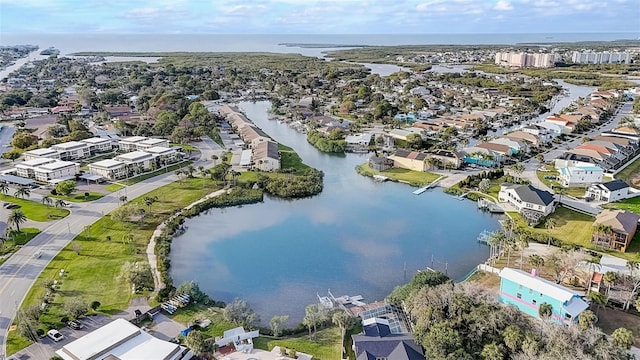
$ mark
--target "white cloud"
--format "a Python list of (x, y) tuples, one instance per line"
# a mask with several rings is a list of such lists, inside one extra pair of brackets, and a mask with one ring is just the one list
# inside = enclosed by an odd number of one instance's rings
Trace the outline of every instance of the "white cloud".
[(508, 11), (513, 10), (513, 8), (512, 4), (508, 1), (504, 0), (500, 0), (495, 4), (494, 9), (500, 11)]

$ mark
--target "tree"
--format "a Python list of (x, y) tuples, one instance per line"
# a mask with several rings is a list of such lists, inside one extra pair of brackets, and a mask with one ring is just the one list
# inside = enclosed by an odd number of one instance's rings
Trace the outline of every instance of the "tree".
[(2, 158), (5, 159), (9, 160), (14, 161), (21, 157), (23, 153), (16, 149), (12, 149), (2, 154)]
[(190, 296), (191, 300), (195, 303), (200, 303), (205, 304), (209, 303), (211, 299), (199, 288), (199, 284), (194, 281), (186, 281), (181, 283), (176, 290), (176, 294), (185, 294)]
[(522, 269), (524, 261), (524, 253), (525, 249), (529, 246), (528, 235), (527, 235), (523, 233), (519, 235), (516, 241), (516, 243), (520, 251), (520, 269)]
[(157, 196), (145, 196), (144, 198), (144, 202), (145, 204), (148, 208), (148, 212), (151, 213), (151, 206), (158, 200)]
[(491, 186), (491, 183), (489, 179), (485, 178), (481, 180), (478, 185), (479, 190), (484, 193), (488, 193), (487, 192)]
[(540, 271), (540, 267), (543, 266), (544, 266), (545, 262), (544, 258), (536, 254), (529, 256), (528, 261), (531, 266), (535, 267), (537, 272), (539, 273)]
[(622, 347), (629, 350), (634, 343), (634, 337), (632, 331), (625, 328), (617, 328), (611, 335), (612, 340), (615, 345)]
[(53, 203), (53, 199), (51, 197), (44, 195), (41, 201), (46, 207), (50, 207)]
[(214, 164), (215, 167), (217, 162), (217, 161), (219, 158), (218, 156), (214, 154), (215, 155), (211, 155), (211, 158)]
[(25, 131), (15, 134), (11, 142), (12, 146), (18, 149), (26, 149), (32, 146), (37, 145), (38, 141), (38, 137), (37, 136)]
[(207, 341), (207, 336), (203, 333), (199, 331), (192, 330), (192, 331), (188, 333), (185, 339), (185, 344), (195, 355), (199, 356), (204, 354), (209, 351), (210, 347)]
[(578, 321), (579, 325), (582, 330), (586, 330), (589, 328), (593, 327), (596, 321), (596, 315), (590, 310), (586, 310), (581, 313), (580, 313)]
[(620, 281), (620, 278), (617, 272), (609, 271), (603, 275), (603, 281), (606, 286), (607, 284), (607, 295), (608, 295), (612, 286), (616, 284)]
[(82, 245), (78, 242), (74, 240), (75, 241), (72, 241), (70, 245), (71, 245), (71, 249), (77, 254), (75, 255), (80, 255), (80, 253), (82, 249)]
[(552, 305), (545, 302), (544, 302), (539, 306), (538, 313), (539, 317), (544, 320), (548, 320), (552, 315), (553, 313), (553, 309)]
[(577, 251), (571, 251), (559, 250), (550, 255), (551, 256), (547, 259), (553, 266), (554, 274), (556, 283), (560, 284), (566, 278), (573, 275), (579, 263), (583, 261), (587, 257), (584, 253)]
[(64, 314), (71, 318), (77, 319), (85, 315), (88, 311), (88, 306), (86, 302), (79, 298), (72, 298), (65, 302), (63, 306), (63, 310)]
[(111, 218), (118, 221), (130, 221), (131, 217), (136, 213), (138, 208), (135, 204), (130, 203), (121, 206), (113, 210), (110, 214)]
[(344, 311), (338, 311), (333, 314), (332, 319), (333, 324), (339, 327), (341, 331), (341, 338), (344, 338), (345, 331), (351, 329), (355, 324), (355, 320)]
[(504, 350), (501, 345), (499, 345), (493, 342), (485, 345), (482, 350), (480, 355), (483, 360), (504, 360)]
[(17, 333), (21, 336), (29, 339), (33, 341), (38, 341), (37, 331), (39, 327), (39, 317), (41, 312), (38, 305), (32, 305), (22, 310), (19, 310), (15, 317), (16, 329)]
[(277, 315), (272, 317), (270, 321), (270, 326), (274, 337), (279, 337), (281, 333), (282, 329), (282, 327), (288, 320), (289, 316), (287, 315), (283, 315), (277, 316)]
[(154, 290), (154, 281), (151, 269), (148, 263), (144, 262), (125, 262), (122, 267), (120, 277), (129, 283), (133, 291), (146, 290)]
[(516, 163), (510, 167), (510, 171), (513, 172), (514, 176), (518, 176), (522, 174), (524, 172), (525, 168), (521, 163)]
[(596, 270), (600, 271), (601, 267), (600, 262), (600, 257), (591, 257), (585, 260), (585, 264), (587, 265), (587, 271), (588, 277), (585, 281), (586, 286), (587, 290), (587, 295), (591, 290), (591, 281)]
[(250, 327), (255, 323), (259, 321), (259, 316), (251, 309), (246, 301), (241, 299), (236, 298), (224, 308), (223, 313), (223, 317), (228, 321), (234, 324), (238, 325), (242, 325)]
[(596, 312), (595, 314), (597, 318), (597, 316), (600, 308), (605, 306), (607, 302), (606, 296), (600, 292), (592, 291), (588, 293), (587, 297), (591, 300), (594, 305), (595, 303)]
[(513, 325), (508, 325), (504, 330), (502, 334), (505, 345), (513, 352), (519, 349), (524, 339), (524, 337), (521, 330), (519, 326)]
[[(555, 228), (557, 224), (557, 223), (556, 219), (550, 217), (545, 220), (545, 227), (548, 232), (549, 232)], [(546, 245), (550, 246), (551, 237), (549, 233), (548, 240), (548, 244)]]
[(6, 182), (2, 181), (1, 183), (0, 181), (0, 193), (1, 193), (6, 196), (7, 195), (9, 190), (9, 186)]
[(67, 196), (74, 192), (76, 188), (76, 182), (73, 180), (65, 180), (56, 184), (55, 187), (56, 193), (62, 196)]
[(18, 209), (14, 209), (11, 213), (8, 218), (8, 223), (15, 226), (17, 232), (20, 232), (20, 225), (27, 221), (27, 218), (22, 211)]
[[(325, 308), (318, 304), (309, 304), (305, 309), (305, 315), (302, 321), (304, 325), (308, 327), (309, 331), (309, 337), (312, 338), (314, 337), (317, 329), (317, 325), (322, 322), (326, 320), (327, 313)], [(312, 328), (313, 330), (313, 336), (312, 333)]]
[(19, 197), (24, 199), (30, 196), (30, 194), (31, 190), (27, 187), (25, 186), (21, 186), (15, 191), (14, 195), (15, 197)]

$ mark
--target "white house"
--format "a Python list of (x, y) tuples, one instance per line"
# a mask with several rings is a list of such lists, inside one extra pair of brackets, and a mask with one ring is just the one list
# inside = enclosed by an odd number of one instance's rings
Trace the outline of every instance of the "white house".
[(345, 150), (350, 151), (356, 152), (361, 151), (368, 151), (369, 147), (372, 137), (372, 133), (361, 134), (349, 135), (345, 137)]
[(17, 176), (25, 178), (30, 178), (35, 179), (35, 168), (42, 165), (54, 162), (56, 161), (56, 159), (46, 158), (36, 158), (34, 159), (15, 164), (16, 174)]
[(148, 139), (140, 141), (135, 144), (136, 148), (136, 150), (143, 150), (154, 147), (160, 147), (169, 148), (169, 142), (167, 139), (155, 138), (148, 138)]
[(629, 192), (630, 188), (629, 185), (622, 180), (617, 179), (615, 180), (598, 184), (592, 184), (588, 189), (585, 197), (597, 201), (601, 201), (612, 202), (629, 198)]
[(89, 145), (89, 149), (91, 154), (106, 152), (110, 152), (113, 148), (111, 139), (107, 139), (98, 137), (91, 138), (87, 138), (79, 141)]
[(530, 222), (537, 222), (540, 218), (552, 213), (555, 209), (555, 198), (553, 194), (545, 190), (538, 189), (531, 185), (503, 184), (500, 189), (498, 198), (499, 202), (506, 202), (512, 206), (526, 219)]
[(36, 149), (27, 151), (23, 153), (24, 159), (27, 161), (35, 159), (41, 158), (60, 159), (60, 154), (58, 151), (48, 148), (43, 148), (39, 149)]
[(488, 142), (495, 144), (498, 144), (505, 145), (512, 149), (512, 153), (515, 154), (521, 153), (526, 151), (527, 147), (523, 142), (503, 137), (499, 137), (501, 138), (494, 139)]
[(596, 183), (602, 182), (604, 170), (597, 166), (581, 166), (579, 167), (566, 167), (560, 168), (559, 182), (565, 187), (572, 187), (587, 186)]
[(280, 169), (281, 165), (280, 156), (277, 143), (272, 141), (268, 141), (259, 143), (253, 150), (253, 159), (254, 167), (262, 171), (272, 171)]
[(67, 142), (58, 144), (51, 146), (51, 149), (60, 152), (60, 160), (77, 160), (86, 158), (91, 155), (90, 148), (89, 144), (81, 142), (74, 141)]
[(147, 170), (151, 168), (151, 163), (155, 160), (155, 155), (146, 152), (138, 151), (134, 151), (128, 153), (122, 154), (115, 157), (114, 160), (119, 161), (123, 163), (131, 168), (135, 168), (140, 167), (144, 170)]
[(544, 128), (548, 130), (548, 134), (553, 137), (557, 137), (565, 133), (571, 132), (568, 129), (561, 125), (551, 122), (544, 121), (536, 124), (539, 127)]
[(61, 180), (74, 179), (76, 174), (80, 174), (80, 164), (72, 162), (56, 160), (56, 161), (38, 166), (39, 167), (34, 168), (34, 176), (37, 181), (45, 182), (49, 182), (53, 180)]
[(106, 159), (104, 160), (98, 161), (89, 165), (89, 172), (95, 175), (99, 175), (107, 179), (112, 180), (120, 179), (126, 176), (126, 169), (124, 163), (116, 160), (110, 159)]

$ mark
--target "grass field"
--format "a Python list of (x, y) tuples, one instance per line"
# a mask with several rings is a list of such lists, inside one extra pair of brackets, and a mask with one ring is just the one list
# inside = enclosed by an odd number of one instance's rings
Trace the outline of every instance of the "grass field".
[(287, 169), (292, 168), (297, 171), (304, 170), (309, 168), (309, 166), (303, 163), (302, 160), (296, 152), (291, 148), (285, 145), (278, 144), (278, 148), (280, 152), (281, 156), (281, 169)]
[(131, 185), (165, 173), (169, 173), (182, 168), (188, 166), (194, 162), (192, 161), (182, 161), (184, 162), (177, 163), (162, 169), (152, 172), (145, 173), (138, 176), (127, 179), (121, 180), (119, 182), (126, 185)]
[(207, 328), (200, 330), (211, 338), (218, 336), (222, 336), (224, 331), (237, 327), (223, 319), (222, 308), (208, 307), (198, 304), (191, 304), (186, 307), (178, 310), (173, 315), (169, 315), (172, 319), (186, 326), (194, 324), (198, 320), (210, 319), (212, 323)]
[[(559, 176), (559, 172), (551, 165), (544, 166), (548, 171), (536, 171), (536, 174), (539, 180), (549, 188), (554, 189), (562, 188), (562, 185), (558, 181), (554, 180), (545, 179), (544, 176)], [(585, 187), (572, 187), (568, 188), (565, 188), (565, 194), (575, 197), (579, 198), (584, 196), (586, 191)]]
[(620, 179), (624, 181), (628, 184), (632, 186), (636, 186), (640, 185), (640, 159), (637, 159), (632, 163), (617, 174), (616, 174), (615, 178)]
[(35, 228), (21, 228), (21, 231), (18, 233), (14, 231), (7, 241), (0, 243), (0, 256), (3, 256), (0, 260), (0, 264), (4, 263), (8, 258), (3, 255), (6, 255), (12, 253), (18, 250), (20, 246), (21, 246), (27, 243), (34, 237), (40, 233), (40, 230)]
[(20, 209), (29, 220), (41, 222), (60, 219), (65, 217), (69, 214), (69, 210), (66, 209), (56, 208), (52, 206), (47, 206), (41, 203), (30, 200), (23, 199), (8, 195), (0, 194), (0, 199), (5, 202), (9, 202), (20, 205)]
[(69, 194), (71, 195), (65, 196), (55, 195), (51, 195), (52, 198), (61, 199), (65, 201), (74, 202), (88, 202), (96, 200), (101, 198), (105, 195), (104, 194), (96, 192), (89, 192), (89, 196), (87, 197), (86, 198), (84, 193)]
[(115, 192), (124, 188), (125, 186), (116, 183), (112, 183), (107, 185), (103, 188), (107, 191), (111, 192)]
[[(531, 229), (535, 232), (542, 233), (549, 233), (554, 237), (566, 243), (579, 245), (585, 247), (591, 247), (590, 239), (594, 217), (579, 213), (560, 206), (556, 210), (551, 216), (556, 222), (556, 226), (550, 230), (545, 229), (542, 224), (539, 228)], [(525, 220), (517, 213), (511, 212), (509, 213), (520, 226), (527, 226)]]
[[(168, 217), (174, 210), (182, 208), (219, 188), (212, 180), (199, 178), (187, 178), (164, 186), (131, 201), (147, 209), (143, 202), (144, 196), (155, 196), (159, 199), (151, 208), (151, 212), (138, 222), (128, 222), (116, 221), (108, 215), (96, 221), (89, 229), (76, 236), (74, 241), (80, 248), (79, 255), (73, 250), (73, 243), (64, 248), (49, 264), (43, 271), (25, 298), (22, 307), (41, 303), (46, 290), (42, 284), (49, 279), (55, 279), (61, 282), (60, 288), (55, 293), (55, 297), (40, 319), (45, 329), (61, 327), (61, 319), (64, 315), (62, 309), (64, 302), (72, 298), (80, 298), (88, 303), (95, 300), (102, 304), (98, 311), (107, 314), (114, 314), (127, 308), (132, 295), (128, 284), (120, 279), (121, 268), (125, 262), (146, 261), (145, 249), (151, 235), (159, 223)], [(20, 349), (25, 339), (19, 339), (14, 332), (10, 332), (8, 339), (8, 352), (12, 353)], [(65, 269), (65, 274), (62, 278), (58, 276), (60, 269)], [(126, 241), (129, 235), (133, 235), (133, 241)]]
[(374, 175), (380, 175), (385, 176), (395, 181), (406, 182), (413, 186), (424, 186), (436, 180), (440, 175), (428, 172), (415, 171), (401, 168), (394, 168), (381, 172), (374, 170), (369, 167), (368, 163), (365, 163), (356, 167), (359, 174), (371, 177)]
[(276, 346), (284, 347), (312, 355), (314, 360), (333, 360), (341, 358), (341, 347), (340, 330), (336, 327), (332, 327), (326, 329), (320, 330), (316, 333), (316, 337), (313, 341), (309, 339), (308, 335), (283, 339), (274, 339), (262, 336), (253, 340), (255, 348), (270, 351)]

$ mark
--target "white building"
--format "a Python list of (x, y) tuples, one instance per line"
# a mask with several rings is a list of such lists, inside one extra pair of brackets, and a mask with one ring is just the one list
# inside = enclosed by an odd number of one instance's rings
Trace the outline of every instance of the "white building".
[(556, 59), (554, 54), (544, 53), (526, 53), (522, 52), (518, 53), (514, 52), (497, 52), (495, 56), (495, 63), (502, 66), (518, 68), (531, 67), (539, 67), (541, 68), (554, 67)]
[(64, 360), (111, 360), (115, 359), (122, 360), (157, 359), (168, 360), (186, 360), (192, 358), (192, 353), (183, 346), (156, 338), (124, 319), (116, 319), (110, 323), (87, 334), (63, 346), (56, 354)]
[(281, 166), (280, 155), (277, 143), (272, 141), (268, 141), (259, 143), (253, 150), (253, 166), (258, 169), (262, 171), (272, 171), (280, 169)]
[(155, 161), (155, 155), (146, 152), (138, 151), (135, 151), (123, 154), (122, 154), (115, 157), (114, 160), (119, 161), (123, 163), (128, 166), (134, 170), (138, 167), (142, 168), (144, 170), (148, 170), (152, 167), (151, 163)]
[(546, 129), (549, 135), (554, 138), (566, 133), (570, 132), (568, 129), (561, 125), (552, 122), (542, 121), (544, 122), (537, 123), (536, 126)]
[(23, 154), (25, 161), (29, 161), (35, 159), (41, 158), (60, 159), (60, 154), (58, 151), (48, 148), (42, 148), (40, 149), (36, 149), (27, 151), (23, 153)]
[(565, 187), (574, 187), (587, 186), (596, 183), (602, 182), (604, 170), (597, 166), (581, 166), (579, 167), (564, 167), (559, 169), (560, 174), (559, 177), (559, 182)]
[(67, 142), (58, 144), (51, 146), (51, 149), (59, 152), (61, 160), (76, 160), (83, 159), (89, 157), (91, 153), (89, 144), (81, 142), (74, 141)]
[(128, 137), (120, 139), (118, 142), (119, 149), (122, 151), (128, 152), (137, 150), (137, 144), (149, 138), (142, 136), (131, 136), (133, 137)]
[(358, 152), (361, 151), (368, 151), (372, 136), (371, 132), (363, 134), (349, 135), (345, 137), (345, 149), (348, 151)]
[(86, 144), (90, 146), (89, 147), (90, 153), (93, 154), (112, 151), (113, 149), (112, 140), (108, 139), (97, 137), (90, 138), (81, 140), (79, 141)]
[(126, 169), (124, 163), (116, 160), (110, 159), (106, 159), (88, 165), (90, 174), (98, 175), (110, 180), (115, 180), (120, 179), (126, 177)]
[(506, 202), (512, 206), (526, 219), (530, 222), (536, 222), (541, 218), (552, 213), (555, 209), (555, 198), (553, 194), (547, 191), (536, 188), (531, 185), (520, 185), (506, 184), (501, 186), (498, 198), (499, 202)]
[(136, 150), (143, 150), (154, 147), (160, 147), (169, 148), (169, 142), (167, 139), (155, 138), (148, 138), (148, 139), (140, 141), (135, 144), (136, 148)]
[(19, 177), (35, 179), (35, 168), (39, 166), (54, 162), (56, 161), (56, 159), (46, 158), (36, 158), (34, 159), (15, 164), (16, 174)]
[(591, 185), (586, 193), (585, 197), (596, 201), (600, 201), (613, 202), (629, 198), (629, 193), (630, 187), (624, 181), (620, 180), (615, 180), (604, 183)]
[(574, 51), (572, 55), (572, 62), (576, 63), (587, 64), (610, 64), (614, 63), (627, 64), (631, 63), (633, 57), (631, 53), (627, 52), (599, 52), (583, 51), (585, 52)]
[(77, 163), (65, 161), (60, 161), (56, 160), (56, 161), (38, 166), (34, 170), (34, 176), (37, 181), (46, 182), (50, 182), (53, 180), (62, 180), (75, 179), (76, 174), (80, 174), (80, 165)]
[(151, 154), (157, 157), (160, 162), (162, 166), (169, 164), (174, 163), (180, 160), (181, 158), (180, 154), (175, 148), (171, 148), (162, 146), (156, 146), (144, 149), (143, 152)]

